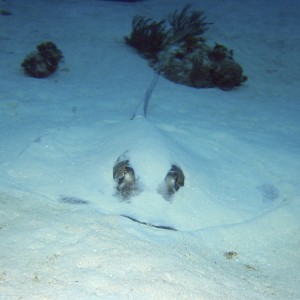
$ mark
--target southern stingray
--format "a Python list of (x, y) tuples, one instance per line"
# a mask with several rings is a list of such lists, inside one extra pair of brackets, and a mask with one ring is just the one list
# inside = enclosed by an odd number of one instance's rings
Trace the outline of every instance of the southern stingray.
[[(135, 109), (127, 110), (128, 115), (124, 114), (122, 106), (116, 113), (116, 107), (110, 104), (99, 110), (92, 98), (90, 106), (79, 97), (77, 103), (65, 104), (60, 104), (60, 109), (69, 108), (69, 115), (65, 109), (59, 123), (53, 124), (52, 118), (58, 118), (57, 106), (53, 105), (53, 111), (40, 116), (41, 127), (31, 125), (32, 118), (28, 118), (29, 126), (22, 120), (22, 126), (26, 129), (18, 141), (21, 147), (16, 149), (16, 155), (2, 165), (2, 184), (7, 189), (22, 191), (51, 201), (56, 205), (68, 205), (77, 209), (92, 208), (99, 211), (99, 218), (102, 213), (121, 217), (122, 222), (133, 222), (169, 230), (194, 230), (241, 223), (255, 218), (277, 207), (285, 198), (264, 167), (249, 156), (249, 144), (244, 144), (225, 130), (218, 130), (213, 124), (202, 129), (198, 111), (182, 118), (177, 112), (180, 108), (181, 103), (178, 98), (173, 104), (170, 98), (173, 94), (165, 93), (165, 97), (161, 96), (158, 80), (159, 76), (155, 75), (146, 93)], [(39, 103), (26, 103), (37, 122), (41, 111)], [(168, 110), (165, 120), (163, 113), (156, 117), (159, 107), (158, 99), (167, 103)], [(190, 99), (181, 99), (188, 105)], [(201, 109), (200, 104), (197, 108), (191, 104), (192, 109)]]

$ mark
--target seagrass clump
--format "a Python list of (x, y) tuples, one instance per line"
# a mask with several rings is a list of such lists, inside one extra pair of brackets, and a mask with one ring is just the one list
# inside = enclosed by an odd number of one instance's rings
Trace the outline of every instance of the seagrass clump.
[(165, 29), (165, 20), (157, 22), (152, 20), (152, 19), (141, 16), (135, 16), (132, 21), (132, 31), (130, 35), (125, 37), (125, 40), (127, 44), (137, 49), (143, 55), (148, 58), (154, 58), (157, 54), (159, 52), (165, 48), (166, 44), (167, 37), (167, 33)]
[(169, 35), (170, 35), (170, 39), (173, 43), (182, 41), (189, 37), (194, 36), (198, 36), (196, 37), (202, 36), (204, 32), (208, 30), (208, 25), (213, 24), (206, 21), (206, 17), (203, 11), (196, 10), (189, 12), (191, 5), (188, 4), (183, 7), (183, 9), (179, 12), (176, 10), (168, 16), (168, 21), (171, 27)]
[(26, 56), (21, 65), (26, 75), (37, 78), (44, 78), (55, 72), (57, 70), (59, 63), (64, 57), (62, 51), (57, 47), (55, 43), (48, 41), (49, 42), (42, 43), (37, 46), (37, 51), (33, 51), (33, 52)]
[(222, 45), (217, 43), (212, 47), (207, 44), (205, 39), (204, 34), (212, 23), (206, 21), (206, 17), (203, 11), (199, 10), (190, 10), (191, 5), (185, 5), (180, 11), (176, 10), (164, 19), (158, 22), (142, 16), (134, 16), (132, 23), (132, 31), (130, 35), (125, 37), (126, 43), (134, 48), (141, 54), (148, 59), (150, 66), (161, 75), (174, 82), (197, 88), (219, 87), (224, 90), (230, 90), (240, 85), (248, 79), (243, 74), (243, 68), (234, 60), (233, 51)]

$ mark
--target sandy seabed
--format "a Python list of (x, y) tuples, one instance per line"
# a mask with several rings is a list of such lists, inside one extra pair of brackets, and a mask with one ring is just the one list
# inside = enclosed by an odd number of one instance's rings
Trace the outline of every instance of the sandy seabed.
[[(159, 19), (182, 5), (182, 1), (144, 1), (133, 3), (91, 0), (87, 1), (12, 1), (0, 1), (0, 9), (10, 10), (13, 15), (0, 15), (0, 56), (1, 60), (0, 87), (0, 299), (299, 299), (300, 229), (299, 181), (300, 177), (299, 64), (299, 20), (294, 1), (274, 1), (271, 8), (268, 1), (188, 1), (196, 8), (202, 9), (214, 24), (207, 33), (209, 44), (216, 41), (234, 49), (235, 57), (250, 78), (244, 85), (230, 92), (213, 89), (196, 89), (174, 84), (161, 77), (151, 97), (147, 119), (128, 120), (145, 94), (154, 72), (135, 51), (124, 44), (123, 36), (130, 32), (131, 20), (134, 15), (139, 14)], [(48, 78), (41, 80), (24, 76), (20, 68), (21, 62), (41, 41), (53, 40), (64, 53), (65, 61), (57, 72)], [(127, 202), (116, 198), (112, 170), (114, 162), (126, 150), (129, 154), (141, 185), (141, 193)], [(166, 201), (157, 191), (172, 162), (179, 164), (186, 176), (185, 186), (179, 190), (171, 201)], [(161, 229), (133, 221), (121, 215), (127, 215), (144, 223), (174, 227), (177, 231)]]

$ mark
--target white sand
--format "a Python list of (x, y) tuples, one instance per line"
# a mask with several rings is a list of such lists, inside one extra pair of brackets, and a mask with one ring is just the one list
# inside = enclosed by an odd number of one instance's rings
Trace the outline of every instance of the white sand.
[[(182, 1), (150, 0), (133, 4), (98, 0), (33, 1), (0, 1), (0, 8), (12, 11), (12, 16), (0, 16), (0, 171), (0, 299), (300, 299), (300, 293), (300, 208), (299, 201), (300, 157), (299, 82), (300, 22), (295, 1), (255, 1), (243, 2), (235, 0), (188, 1), (196, 8), (204, 10), (208, 20), (214, 23), (206, 34), (209, 43), (219, 42), (234, 50), (236, 60), (242, 65), (249, 79), (243, 86), (228, 92), (215, 89), (192, 89), (160, 78), (151, 98), (147, 119), (128, 120), (145, 94), (154, 74), (146, 61), (124, 43), (123, 37), (130, 33), (132, 16), (138, 14), (160, 19), (175, 9), (182, 8)], [(55, 74), (46, 79), (37, 79), (24, 76), (19, 64), (39, 43), (48, 40), (54, 41), (64, 54), (66, 60)], [(120, 202), (115, 195), (112, 167), (117, 158), (127, 150), (143, 191), (129, 202)], [(178, 164), (185, 172), (186, 182), (170, 203), (156, 192), (172, 163)], [(143, 222), (172, 227), (179, 231), (159, 229), (139, 224), (119, 215), (127, 215)], [(60, 201), (63, 196), (81, 200), (89, 204), (71, 204)], [(231, 251), (237, 254), (230, 258), (224, 254)]]

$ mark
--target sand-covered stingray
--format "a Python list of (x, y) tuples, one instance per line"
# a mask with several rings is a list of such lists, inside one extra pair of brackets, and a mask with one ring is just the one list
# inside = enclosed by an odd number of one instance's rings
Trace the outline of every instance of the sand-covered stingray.
[[(203, 129), (197, 113), (181, 116), (178, 112), (181, 102), (172, 102), (172, 91), (163, 99), (159, 94), (155, 98), (154, 89), (159, 92), (158, 75), (155, 75), (146, 93), (135, 110), (124, 115), (123, 109), (118, 111), (114, 105), (109, 105), (104, 109), (98, 109), (94, 102), (89, 107), (84, 101), (78, 104), (78, 109), (70, 111), (64, 110), (65, 121), (60, 126), (52, 123), (52, 119), (57, 116), (57, 108), (47, 115), (51, 122), (42, 121), (42, 126), (32, 127), (23, 123), (24, 130), (15, 143), (14, 152), (10, 150), (6, 163), (2, 165), (2, 178), (1, 185), (7, 189), (38, 195), (43, 199), (52, 201), (56, 205), (69, 205), (76, 209), (95, 209), (99, 211), (99, 218), (103, 214), (126, 216), (130, 226), (135, 222), (165, 229), (172, 229), (189, 231), (221, 226), (228, 226), (252, 220), (287, 202), (285, 195), (277, 184), (272, 172), (251, 154), (250, 145), (235, 137), (225, 130), (218, 130), (213, 124)], [(169, 107), (166, 116), (156, 117), (157, 98)], [(40, 113), (40, 107), (32, 104), (30, 113), (35, 116)], [(64, 103), (58, 103), (63, 107)]]

